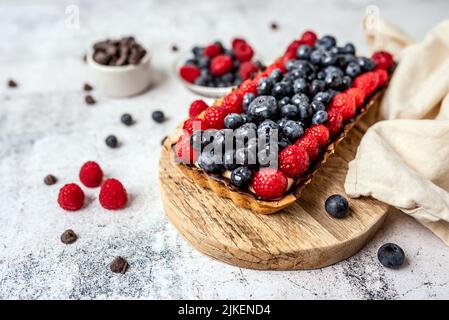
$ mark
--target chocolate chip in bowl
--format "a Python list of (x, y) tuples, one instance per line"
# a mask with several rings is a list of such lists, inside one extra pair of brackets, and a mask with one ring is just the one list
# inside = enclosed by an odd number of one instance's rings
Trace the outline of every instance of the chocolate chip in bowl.
[(256, 62), (253, 49), (247, 41), (241, 38), (234, 38), (228, 48), (220, 41), (216, 41), (206, 46), (194, 46), (190, 52), (185, 53), (180, 56), (175, 65), (175, 71), (185, 86), (194, 93), (207, 97), (214, 98), (218, 98), (223, 96), (244, 81), (254, 76), (262, 68), (261, 64)]
[(97, 88), (101, 91), (110, 96), (117, 97), (129, 97), (141, 93), (150, 87), (151, 82), (150, 53), (142, 44), (138, 43), (134, 37), (130, 36), (119, 39), (108, 39), (97, 42), (93, 45), (92, 50), (87, 56), (87, 60), (91, 73), (91, 78)]

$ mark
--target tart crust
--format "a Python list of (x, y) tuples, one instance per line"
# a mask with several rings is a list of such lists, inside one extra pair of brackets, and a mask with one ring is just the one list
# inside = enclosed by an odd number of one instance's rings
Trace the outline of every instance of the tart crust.
[[(242, 191), (231, 188), (232, 186), (223, 178), (211, 175), (196, 167), (177, 163), (175, 161), (175, 155), (173, 150), (173, 146), (179, 138), (182, 123), (178, 126), (176, 131), (165, 141), (164, 145), (170, 152), (173, 163), (184, 175), (188, 177), (200, 187), (212, 190), (217, 196), (230, 199), (238, 206), (248, 209), (255, 213), (262, 214), (270, 214), (275, 213), (287, 207), (300, 198), (302, 190), (311, 182), (314, 176), (320, 168), (335, 151), (337, 144), (345, 138), (348, 133), (365, 114), (377, 104), (379, 104), (386, 87), (378, 89), (364, 104), (362, 108), (358, 109), (358, 113), (352, 122), (346, 124), (340, 134), (333, 138), (332, 142), (320, 154), (306, 174), (296, 179), (289, 191), (281, 198), (277, 200), (265, 200), (259, 199), (253, 194), (248, 191)], [(222, 98), (214, 102), (215, 107), (221, 104)]]

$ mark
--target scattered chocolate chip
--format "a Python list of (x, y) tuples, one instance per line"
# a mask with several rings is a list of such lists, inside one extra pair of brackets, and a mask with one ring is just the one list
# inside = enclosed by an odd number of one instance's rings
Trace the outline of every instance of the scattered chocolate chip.
[(9, 79), (7, 83), (8, 87), (11, 88), (16, 88), (18, 87), (18, 83), (14, 80), (13, 79)]
[(273, 30), (277, 30), (278, 28), (278, 24), (276, 22), (272, 22), (270, 25), (270, 28)]
[(154, 111), (152, 114), (152, 118), (155, 122), (160, 123), (164, 122), (166, 120), (165, 116), (163, 112), (158, 110), (159, 111)]
[(75, 242), (78, 238), (78, 237), (73, 230), (69, 229), (65, 231), (64, 231), (62, 235), (61, 236), (61, 241), (65, 244), (71, 244)]
[(86, 91), (92, 91), (93, 89), (93, 88), (90, 84), (86, 83), (85, 83), (83, 87), (83, 90)]
[(122, 274), (126, 273), (127, 270), (129, 266), (127, 261), (122, 257), (119, 256), (115, 258), (110, 265), (110, 270), (115, 273), (122, 273)]
[(165, 141), (167, 140), (168, 136), (165, 136), (161, 141), (161, 145), (164, 145)]
[(131, 126), (133, 123), (134, 125), (134, 121), (131, 115), (127, 113), (126, 113), (121, 116), (121, 122), (127, 126)]
[(118, 146), (118, 141), (116, 136), (114, 135), (109, 135), (105, 140), (106, 145), (111, 148), (117, 148)]
[(93, 56), (94, 61), (102, 65), (119, 66), (127, 65), (131, 64), (136, 65), (140, 63), (142, 59), (146, 54), (146, 50), (132, 37), (124, 37), (120, 39), (116, 40), (111, 40), (109, 39), (95, 43), (93, 46), (94, 51)]
[(96, 100), (90, 95), (86, 95), (85, 98), (85, 103), (88, 105), (92, 105), (96, 103)]
[(178, 46), (176, 44), (172, 44), (171, 49), (172, 52), (178, 52), (179, 50)]
[(45, 176), (44, 180), (43, 180), (46, 185), (52, 185), (56, 183), (57, 182), (57, 178), (53, 175), (49, 174), (50, 175)]

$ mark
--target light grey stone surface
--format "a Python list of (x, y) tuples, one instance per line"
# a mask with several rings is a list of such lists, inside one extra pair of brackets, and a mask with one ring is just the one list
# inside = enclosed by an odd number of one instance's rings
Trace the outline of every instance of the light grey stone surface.
[[(307, 27), (322, 33), (333, 33), (341, 40), (353, 41), (364, 51), (360, 22), (368, 1), (169, 1), (30, 1), (1, 1), (0, 6), (0, 257), (0, 298), (67, 298), (78, 299), (129, 298), (261, 298), (274, 299), (372, 298), (376, 299), (433, 298), (449, 298), (449, 249), (437, 238), (410, 218), (397, 213), (390, 215), (381, 231), (358, 255), (322, 270), (280, 272), (245, 270), (213, 260), (195, 251), (167, 221), (163, 214), (157, 181), (157, 172), (160, 141), (186, 114), (188, 102), (195, 98), (174, 77), (172, 66), (178, 54), (170, 53), (169, 46), (175, 42), (183, 51), (195, 43), (205, 43), (218, 38), (226, 40), (241, 34), (253, 44), (260, 56), (270, 60)], [(151, 48), (158, 77), (151, 91), (131, 99), (115, 100), (93, 91), (98, 103), (92, 107), (84, 104), (83, 83), (89, 80), (81, 56), (93, 41), (131, 33)], [(100, 162), (107, 177), (116, 177), (122, 181), (131, 195), (130, 205), (124, 210), (113, 213), (102, 209), (97, 200), (99, 189), (85, 189), (89, 202), (80, 212), (63, 212), (56, 203), (58, 189), (65, 183), (76, 181), (80, 164), (91, 159)], [(449, 1), (374, 1), (382, 16), (399, 25), (418, 39), (449, 12)], [(407, 255), (407, 263), (402, 269), (394, 271), (383, 268), (376, 259), (377, 247), (386, 242), (395, 242), (402, 246)], [(111, 274), (107, 265), (117, 254), (128, 258), (131, 267), (125, 275)], [(68, 4), (76, 4), (80, 11), (80, 29), (67, 28), (65, 11)], [(60, 233), (70, 227), (81, 237), (75, 244), (67, 246), (59, 242)], [(123, 145), (113, 151), (104, 145), (104, 138), (111, 133), (116, 134)], [(151, 121), (151, 111), (162, 109), (170, 119), (162, 126)], [(123, 112), (130, 112), (138, 122), (132, 127), (124, 127), (118, 119)], [(46, 186), (41, 181), (47, 173), (53, 173), (60, 181), (54, 186)], [(10, 76), (19, 82), (19, 89), (8, 89), (4, 84)], [(273, 32), (267, 27), (272, 20), (278, 22), (280, 30)]]

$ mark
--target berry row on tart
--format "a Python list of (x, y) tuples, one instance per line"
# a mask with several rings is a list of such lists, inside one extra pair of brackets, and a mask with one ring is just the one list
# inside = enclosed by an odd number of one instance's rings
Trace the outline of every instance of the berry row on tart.
[(290, 44), (283, 55), (252, 79), (245, 80), (240, 86), (209, 107), (203, 100), (195, 100), (189, 108), (189, 118), (183, 124), (184, 131), (174, 146), (175, 155), (185, 173), (193, 177), (203, 174), (203, 179), (211, 179), (220, 184), (221, 194), (224, 187), (248, 200), (281, 202), (289, 194), (308, 183), (319, 166), (333, 150), (334, 146), (378, 97), (388, 81), (394, 64), (391, 54), (377, 51), (371, 58), (357, 56), (355, 47), (351, 42), (339, 47), (335, 38), (328, 35), (318, 38), (312, 31), (308, 31)]

